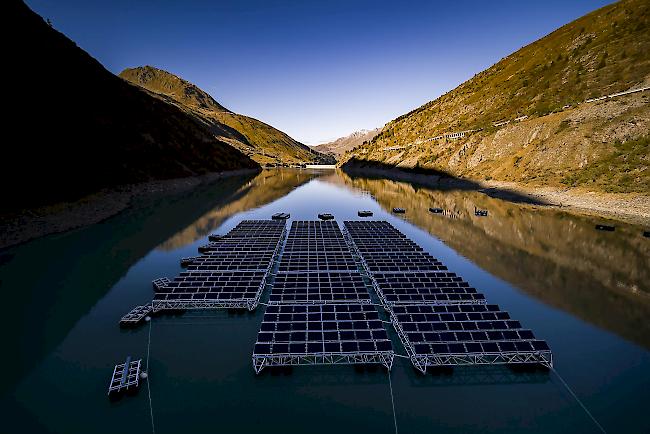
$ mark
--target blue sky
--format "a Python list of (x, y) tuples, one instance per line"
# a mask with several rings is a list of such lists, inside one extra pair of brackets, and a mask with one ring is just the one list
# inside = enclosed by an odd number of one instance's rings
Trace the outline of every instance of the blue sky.
[(446, 92), (510, 53), (580, 16), (609, 3), (605, 0), (475, 1), (471, 0), (439, 1), (327, 0), (323, 2), (259, 0), (238, 1), (96, 0), (27, 0), (27, 4), (113, 72), (118, 73), (124, 68), (149, 64), (172, 72), (198, 85), (231, 110), (258, 118), (284, 131), (304, 143), (315, 144), (348, 134), (354, 130), (377, 127)]

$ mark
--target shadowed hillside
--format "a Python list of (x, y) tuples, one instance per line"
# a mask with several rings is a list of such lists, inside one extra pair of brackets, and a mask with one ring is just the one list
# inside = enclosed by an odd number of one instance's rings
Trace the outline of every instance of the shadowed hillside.
[(352, 158), (382, 162), (393, 166), (434, 168), (472, 179), (522, 182), (527, 184), (564, 186), (619, 193), (632, 192), (648, 194), (650, 190), (649, 148), (650, 114), (649, 91), (590, 102), (585, 100), (650, 86), (650, 4), (644, 0), (624, 0), (597, 10), (520, 49), (446, 94), (388, 123), (372, 141), (349, 152), (342, 160)]
[(4, 209), (74, 198), (107, 187), (136, 182), (189, 176), (217, 171), (259, 167), (256, 163), (213, 136), (208, 130), (177, 108), (130, 85), (114, 75), (65, 36), (52, 28), (22, 2), (12, 1), (5, 8), (5, 19), (21, 32), (5, 48), (4, 57), (12, 66), (9, 72), (10, 82), (5, 91), (5, 102), (9, 109), (5, 124), (5, 136), (14, 138), (6, 146), (0, 178), (5, 187)]
[(149, 66), (123, 70), (119, 76), (158, 95), (165, 100), (177, 106), (206, 126), (218, 137), (262, 164), (273, 163), (327, 162), (332, 158), (323, 155), (269, 125), (250, 117), (234, 113), (219, 104), (208, 94), (193, 84), (169, 72)]

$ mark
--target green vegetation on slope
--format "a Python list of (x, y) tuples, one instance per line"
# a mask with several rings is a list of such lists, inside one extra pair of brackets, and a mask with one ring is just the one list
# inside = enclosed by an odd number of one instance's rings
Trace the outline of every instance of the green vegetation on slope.
[(126, 69), (120, 73), (120, 77), (147, 90), (176, 105), (205, 125), (216, 135), (260, 163), (292, 163), (324, 161), (328, 158), (269, 125), (250, 117), (234, 113), (220, 105), (207, 93), (195, 85), (169, 72), (149, 66)]
[[(465, 177), (529, 182), (533, 179), (555, 184), (600, 157), (607, 151), (603, 144), (636, 139), (647, 134), (650, 115), (646, 98), (641, 95), (622, 97), (623, 103), (578, 104), (588, 99), (650, 84), (650, 4), (644, 0), (625, 0), (597, 10), (563, 27), (510, 55), (446, 94), (390, 122), (371, 142), (348, 153), (342, 160), (352, 158), (378, 161), (395, 166), (435, 168)], [(428, 142), (423, 140), (446, 133), (482, 129), (459, 140), (440, 140)], [(563, 140), (539, 133), (550, 125), (562, 121), (566, 121), (558, 132), (564, 134)], [(500, 121), (510, 121), (509, 125), (498, 127), (493, 125)], [(552, 112), (563, 113), (560, 118), (552, 116)], [(629, 111), (620, 107), (627, 103)]]
[(591, 163), (580, 170), (562, 179), (562, 183), (568, 186), (590, 186), (597, 185), (607, 192), (622, 193), (638, 191), (650, 191), (650, 136), (624, 142), (617, 141), (612, 144), (613, 152)]

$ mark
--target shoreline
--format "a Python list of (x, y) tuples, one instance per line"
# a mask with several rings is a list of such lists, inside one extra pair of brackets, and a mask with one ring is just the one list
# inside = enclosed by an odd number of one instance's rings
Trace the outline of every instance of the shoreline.
[(257, 173), (259, 169), (242, 169), (222, 172), (214, 172), (198, 176), (152, 181), (142, 183), (122, 185), (100, 191), (74, 201), (53, 204), (30, 209), (26, 209), (0, 215), (0, 251), (23, 243), (49, 235), (65, 232), (101, 222), (118, 214), (129, 208), (136, 200), (161, 193), (172, 194), (190, 191), (201, 185), (209, 184), (221, 178)]
[(399, 181), (412, 182), (426, 186), (448, 189), (458, 188), (471, 189), (493, 197), (514, 202), (526, 203), (524, 199), (528, 199), (530, 205), (548, 208), (560, 209), (567, 212), (615, 220), (647, 227), (650, 226), (650, 195), (630, 193), (608, 193), (594, 192), (578, 189), (573, 189), (554, 187), (539, 187), (504, 181), (480, 181), (446, 178), (438, 176), (412, 172), (397, 168), (391, 169), (364, 167), (346, 167), (340, 169), (349, 174), (379, 176)]

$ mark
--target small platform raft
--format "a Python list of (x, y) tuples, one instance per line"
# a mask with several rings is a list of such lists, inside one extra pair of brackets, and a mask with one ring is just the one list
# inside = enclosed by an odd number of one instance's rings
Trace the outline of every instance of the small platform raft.
[(405, 209), (403, 208), (394, 207), (392, 211), (397, 214), (403, 214), (405, 213)]
[(612, 232), (615, 231), (615, 227), (614, 226), (599, 224), (598, 223), (595, 227), (596, 230)]
[(373, 212), (368, 210), (360, 210), (362, 211), (358, 211), (358, 216), (361, 217), (369, 217), (373, 216)]
[(111, 397), (117, 396), (124, 392), (131, 391), (135, 391), (139, 388), (141, 379), (145, 379), (148, 375), (141, 370), (142, 359), (133, 360), (129, 355), (123, 363), (115, 365), (114, 369), (108, 389), (108, 396)]
[(272, 215), (272, 220), (286, 220), (290, 218), (290, 214), (288, 213), (276, 213)]
[(160, 292), (163, 289), (169, 285), (170, 281), (167, 277), (161, 277), (163, 278), (158, 278), (152, 281), (153, 290), (156, 292)]
[(181, 267), (185, 268), (191, 265), (201, 257), (194, 256), (196, 257), (187, 257), (181, 258), (180, 263)]
[(474, 214), (475, 212), (475, 216), (484, 217), (488, 216), (488, 210), (485, 210), (479, 209), (475, 207)]
[(135, 306), (131, 311), (122, 317), (119, 323), (121, 327), (134, 327), (140, 324), (151, 314), (152, 310), (152, 306), (151, 304)]
[(441, 208), (430, 207), (429, 210), (431, 213), (438, 214), (442, 214), (444, 210)]
[(328, 220), (333, 220), (334, 218), (334, 216), (332, 214), (328, 213), (320, 213), (319, 215), (318, 213), (318, 218), (325, 221)]

